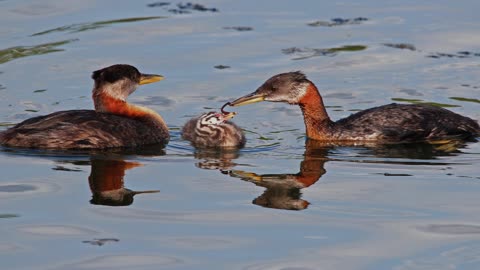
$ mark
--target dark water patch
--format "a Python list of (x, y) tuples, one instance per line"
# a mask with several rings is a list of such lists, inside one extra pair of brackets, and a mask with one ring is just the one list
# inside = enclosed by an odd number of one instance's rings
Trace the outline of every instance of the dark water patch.
[(147, 106), (158, 105), (164, 107), (171, 107), (176, 102), (173, 100), (165, 97), (159, 96), (148, 96), (150, 97), (146, 97), (145, 100), (139, 101), (135, 101), (135, 103), (143, 105), (149, 105)]
[(231, 67), (227, 65), (217, 65), (215, 66), (214, 67), (214, 68), (222, 70), (223, 69), (227, 69)]
[(461, 84), (462, 87), (464, 87), (476, 89), (480, 88), (480, 86), (476, 86), (468, 84)]
[(157, 7), (161, 7), (170, 5), (170, 3), (168, 2), (156, 2), (148, 4), (147, 3), (147, 7), (152, 7), (150, 8)]
[(34, 90), (33, 93), (41, 93), (47, 91), (47, 89), (37, 89), (39, 90)]
[(30, 56), (46, 54), (56, 52), (60, 52), (65, 50), (57, 47), (65, 45), (78, 40), (79, 39), (70, 39), (56, 42), (41, 44), (33, 46), (21, 46), (11, 47), (6, 49), (0, 50), (0, 64), (2, 64), (16, 59)]
[(357, 25), (369, 20), (368, 18), (362, 17), (358, 17), (356, 18), (349, 19), (339, 18), (334, 18), (329, 21), (321, 21), (321, 20), (308, 23), (306, 24), (309, 26), (316, 27), (321, 26), (326, 27), (330, 27), (348, 25)]
[(1, 84), (0, 84), (0, 90), (3, 90), (7, 88), (3, 85)]
[(378, 173), (378, 174), (386, 176), (414, 176), (410, 174), (399, 173)]
[(439, 234), (454, 235), (478, 234), (480, 234), (480, 226), (478, 225), (456, 224), (429, 224), (431, 225), (417, 227), (417, 229), (421, 230), (421, 231)]
[(401, 102), (405, 102), (413, 104), (425, 104), (440, 107), (446, 108), (453, 107), (461, 107), (460, 105), (448, 104), (444, 103), (440, 103), (434, 102), (424, 101), (420, 99), (414, 99), (396, 98), (391, 98), (391, 100)]
[(16, 214), (0, 214), (0, 219), (12, 218), (16, 218), (21, 216), (17, 214)]
[(167, 18), (163, 16), (150, 16), (148, 17), (136, 17), (121, 19), (110, 20), (94, 22), (84, 23), (73, 24), (50, 29), (36, 33), (35, 33), (30, 36), (38, 36), (58, 32), (63, 32), (74, 33), (92, 30), (104, 27), (111, 25), (123, 23), (127, 23), (143, 21), (159, 19)]
[(331, 48), (302, 48), (294, 47), (282, 49), (282, 53), (286, 55), (291, 55), (296, 56), (291, 60), (302, 60), (314, 57), (321, 56), (336, 56), (340, 52), (352, 52), (365, 50), (368, 46), (360, 45), (348, 45), (344, 46)]
[(9, 193), (22, 192), (33, 191), (37, 189), (36, 187), (32, 185), (22, 184), (9, 184), (11, 185), (6, 185), (0, 186), (0, 192), (5, 192)]
[(241, 32), (248, 31), (252, 31), (253, 29), (253, 27), (243, 26), (234, 26), (232, 27), (223, 27), (223, 29), (230, 30), (235, 30)]
[(177, 7), (182, 10), (188, 10), (206, 12), (216, 12), (220, 11), (216, 8), (208, 8), (205, 6), (200, 4), (188, 2), (184, 4), (182, 3), (177, 4)]
[[(338, 93), (332, 93), (324, 95), (323, 94), (324, 98), (331, 98), (342, 99), (346, 100), (349, 99), (353, 99), (355, 98), (353, 94), (354, 93), (342, 93), (336, 92)], [(331, 106), (332, 108), (335, 106)], [(340, 105), (339, 107), (341, 107)]]
[(432, 53), (428, 54), (426, 57), (438, 59), (443, 58), (465, 58), (480, 57), (480, 53), (476, 52), (464, 51), (458, 51), (460, 52), (452, 53), (440, 53), (442, 52)]
[(86, 240), (81, 242), (84, 243), (90, 244), (96, 246), (102, 246), (106, 244), (106, 243), (113, 242), (118, 242), (121, 240), (114, 238), (103, 238), (101, 239)]
[(60, 171), (77, 172), (81, 172), (84, 171), (78, 168), (69, 168), (62, 166), (61, 166), (58, 165), (51, 169), (53, 170)]
[(154, 8), (158, 7), (162, 7), (168, 11), (169, 12), (175, 14), (189, 14), (193, 12), (218, 12), (220, 11), (216, 8), (210, 8), (205, 6), (201, 4), (193, 3), (189, 2), (185, 3), (180, 3), (176, 4), (176, 8), (170, 8), (171, 4), (172, 3), (166, 2), (156, 2), (148, 4), (147, 3), (147, 7)]
[(403, 89), (399, 90), (400, 93), (404, 93), (410, 96), (422, 96), (424, 95), (420, 92), (414, 89)]
[(471, 98), (455, 97), (448, 97), (451, 99), (459, 101), (469, 102), (480, 103), (480, 99)]

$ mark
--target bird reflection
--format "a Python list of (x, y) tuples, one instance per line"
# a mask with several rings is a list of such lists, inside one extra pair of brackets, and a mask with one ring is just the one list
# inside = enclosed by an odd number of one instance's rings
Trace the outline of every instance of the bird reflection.
[[(308, 188), (317, 182), (326, 172), (325, 163), (330, 160), (368, 163), (390, 163), (415, 165), (432, 164), (437, 157), (455, 155), (462, 152), (458, 149), (465, 146), (465, 141), (448, 141), (435, 144), (424, 143), (416, 144), (375, 145), (358, 147), (354, 145), (340, 145), (307, 139), (303, 159), (300, 163), (299, 173), (271, 174), (259, 174), (242, 170), (234, 170), (237, 164), (233, 161), (239, 156), (238, 152), (212, 152), (196, 151), (195, 156), (199, 161), (196, 166), (203, 169), (217, 169), (229, 176), (243, 180), (265, 188), (263, 193), (252, 201), (253, 204), (268, 208), (291, 210), (302, 210), (307, 208), (310, 204), (307, 200), (303, 199), (301, 189)], [(342, 155), (338, 155), (338, 151), (349, 151), (349, 157), (353, 153), (358, 159), (343, 159)], [(430, 160), (421, 163), (417, 160)], [(371, 157), (377, 158), (372, 161)]]
[(194, 154), (194, 157), (199, 161), (195, 163), (195, 166), (202, 169), (215, 170), (230, 170), (237, 165), (233, 160), (237, 159), (239, 156), (238, 150), (227, 150), (205, 149), (197, 149)]
[(107, 159), (94, 159), (91, 160), (91, 172), (89, 178), (88, 177), (91, 193), (92, 191), (92, 199), (90, 200), (91, 204), (114, 206), (126, 206), (132, 204), (134, 200), (134, 196), (138, 194), (149, 193), (156, 193), (160, 190), (133, 191), (124, 187), (124, 179), (125, 171), (137, 167), (144, 166), (140, 163), (121, 160)]
[(253, 200), (252, 203), (263, 207), (269, 208), (291, 210), (302, 210), (307, 208), (310, 203), (301, 198), (302, 194), (300, 190), (308, 187), (316, 183), (326, 171), (323, 166), (327, 160), (328, 151), (333, 147), (311, 140), (307, 140), (305, 147), (304, 159), (300, 164), (300, 172), (293, 174), (264, 174), (260, 175), (255, 173), (236, 170), (231, 170), (228, 175), (253, 183), (258, 186), (265, 187), (266, 189), (263, 194)]

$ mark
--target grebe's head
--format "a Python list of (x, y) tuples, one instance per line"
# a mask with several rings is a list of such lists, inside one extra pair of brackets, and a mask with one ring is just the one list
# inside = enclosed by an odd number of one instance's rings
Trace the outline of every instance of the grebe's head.
[(134, 92), (138, 85), (146, 84), (156, 82), (162, 80), (164, 77), (160, 75), (152, 74), (143, 74), (138, 71), (138, 69), (130, 65), (122, 64), (117, 64), (92, 72), (92, 78), (95, 82), (93, 93), (101, 92), (117, 99), (124, 100), (132, 93)]
[(218, 125), (220, 125), (224, 123), (228, 120), (234, 117), (237, 114), (234, 112), (228, 112), (224, 113), (211, 111), (203, 114), (199, 117), (199, 122), (201, 126)]
[(298, 104), (302, 98), (307, 93), (308, 87), (312, 84), (301, 71), (291, 72), (279, 74), (272, 77), (262, 84), (256, 91), (252, 93), (237, 99), (229, 104), (232, 106), (239, 106), (262, 101), (281, 102), (285, 102), (291, 104)]

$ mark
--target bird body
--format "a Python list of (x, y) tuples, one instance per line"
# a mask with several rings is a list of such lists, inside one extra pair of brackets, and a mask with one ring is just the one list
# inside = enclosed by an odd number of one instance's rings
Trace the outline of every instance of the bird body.
[(290, 72), (276, 75), (270, 78), (254, 92), (229, 103), (233, 107), (262, 101), (283, 102), (300, 106), (303, 114), (307, 137), (318, 141), (353, 142), (403, 143), (416, 142), (430, 142), (448, 139), (469, 139), (480, 135), (480, 126), (476, 121), (448, 110), (430, 105), (406, 104), (392, 104), (371, 108), (351, 115), (335, 122), (330, 119), (324, 106), (322, 98), (316, 86), (301, 72)]
[(135, 67), (127, 65), (114, 65), (94, 72), (92, 76), (95, 84), (92, 95), (94, 102), (95, 110), (77, 110), (61, 111), (28, 119), (1, 133), (0, 134), (0, 145), (12, 147), (54, 149), (100, 149), (126, 147), (133, 147), (150, 144), (166, 144), (169, 139), (168, 129), (162, 117), (149, 108), (129, 104), (126, 99), (136, 88), (140, 84), (150, 83), (163, 79), (160, 75), (141, 74)]
[(203, 114), (198, 117), (194, 117), (187, 122), (182, 129), (182, 138), (191, 142), (195, 147), (210, 148), (240, 148), (244, 146), (246, 142), (245, 136), (242, 130), (235, 124), (227, 120), (231, 118), (236, 113), (223, 113), (209, 112)]

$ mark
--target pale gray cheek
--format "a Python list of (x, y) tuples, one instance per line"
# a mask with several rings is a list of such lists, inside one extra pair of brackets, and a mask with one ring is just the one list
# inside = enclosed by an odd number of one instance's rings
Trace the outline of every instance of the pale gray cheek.
[(276, 95), (272, 97), (266, 97), (265, 99), (266, 101), (277, 102), (288, 102), (289, 99), (288, 96), (284, 95)]

